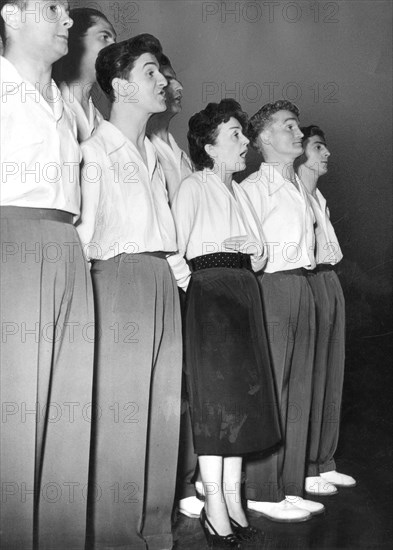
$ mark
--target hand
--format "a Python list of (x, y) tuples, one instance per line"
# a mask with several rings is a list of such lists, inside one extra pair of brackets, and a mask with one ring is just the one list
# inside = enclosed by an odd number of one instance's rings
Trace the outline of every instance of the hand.
[(249, 239), (248, 235), (240, 235), (236, 236), (233, 236), (223, 241), (223, 246), (224, 250), (231, 251), (235, 251), (239, 252), (241, 248), (248, 240)]

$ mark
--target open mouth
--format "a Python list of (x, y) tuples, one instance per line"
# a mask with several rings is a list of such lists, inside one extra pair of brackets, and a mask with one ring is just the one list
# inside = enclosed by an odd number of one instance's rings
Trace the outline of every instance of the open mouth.
[(247, 154), (247, 150), (246, 150), (244, 151), (240, 154), (240, 158), (241, 156), (244, 160)]

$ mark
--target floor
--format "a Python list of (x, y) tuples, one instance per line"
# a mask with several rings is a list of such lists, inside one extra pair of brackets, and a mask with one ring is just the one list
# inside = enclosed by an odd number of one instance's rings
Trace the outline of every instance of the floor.
[[(347, 356), (340, 440), (336, 456), (338, 471), (352, 475), (358, 482), (356, 487), (348, 489), (341, 488), (337, 495), (317, 499), (325, 504), (326, 512), (304, 523), (294, 524), (275, 523), (256, 515), (249, 517), (251, 523), (262, 530), (265, 535), (264, 542), (248, 547), (269, 550), (297, 550), (376, 549), (380, 550), (393, 548), (392, 523), (392, 449), (391, 428), (392, 404), (392, 334), (384, 333), (385, 327), (366, 315), (360, 324), (355, 322), (356, 330), (350, 331), (347, 338)], [(207, 547), (199, 522), (179, 514), (175, 526), (176, 550), (200, 550)], [(355, 307), (348, 312), (350, 317), (359, 315), (359, 309)]]

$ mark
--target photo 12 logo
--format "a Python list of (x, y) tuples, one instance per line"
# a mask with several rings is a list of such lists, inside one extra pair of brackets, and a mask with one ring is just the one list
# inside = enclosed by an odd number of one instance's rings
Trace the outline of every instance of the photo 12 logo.
[(302, 20), (307, 20), (317, 23), (325, 23), (330, 24), (339, 22), (339, 2), (327, 2), (309, 1), (305, 2), (259, 1), (237, 1), (233, 2), (227, 1), (211, 1), (202, 3), (202, 22), (207, 22), (236, 23), (245, 22), (250, 24), (264, 22), (271, 24), (280, 20), (290, 24), (297, 23)]
[(310, 103), (339, 103), (339, 87), (337, 83), (332, 81), (328, 82), (323, 82), (303, 83), (291, 81), (286, 83), (274, 82), (231, 82), (225, 81), (218, 82), (210, 81), (202, 83), (202, 103), (217, 101), (226, 98), (232, 98), (241, 103), (245, 102), (259, 104), (273, 102), (279, 99), (284, 99), (292, 102), (296, 102), (302, 99)]

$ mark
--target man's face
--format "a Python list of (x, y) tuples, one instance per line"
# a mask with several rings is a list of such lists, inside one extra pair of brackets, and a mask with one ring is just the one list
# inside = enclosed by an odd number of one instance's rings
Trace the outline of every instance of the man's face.
[(113, 27), (109, 22), (102, 18), (97, 18), (95, 24), (88, 28), (82, 42), (84, 50), (84, 54), (81, 62), (82, 66), (82, 71), (92, 75), (91, 78), (95, 79), (95, 63), (99, 52), (105, 47), (116, 42), (116, 33)]
[(37, 60), (44, 60), (49, 63), (53, 63), (68, 52), (68, 32), (73, 23), (72, 19), (68, 16), (69, 8), (67, 0), (27, 0), (26, 4), (24, 9), (20, 11), (20, 24), (18, 36), (19, 44), (23, 44), (32, 57), (37, 57)]
[(144, 53), (136, 60), (128, 79), (129, 85), (126, 85), (126, 90), (128, 89), (130, 93), (130, 97), (124, 101), (134, 103), (139, 109), (147, 114), (151, 114), (166, 111), (165, 93), (164, 88), (168, 85), (164, 76), (159, 70), (159, 65), (155, 56), (150, 53)]
[(307, 159), (304, 165), (318, 174), (318, 177), (327, 173), (328, 169), (328, 160), (330, 153), (323, 138), (321, 136), (315, 135), (308, 139), (305, 145), (304, 151)]
[(299, 127), (299, 121), (295, 114), (289, 111), (283, 110), (272, 115), (272, 120), (269, 126), (261, 133), (260, 138), (263, 146), (268, 146), (281, 156), (287, 158), (294, 159), (300, 155), (303, 151), (302, 142), (303, 135)]
[(165, 66), (160, 69), (162, 73), (165, 77), (168, 83), (165, 89), (165, 95), (167, 107), (168, 111), (174, 114), (181, 112), (182, 104), (181, 104), (183, 88), (181, 84), (177, 79), (176, 75), (172, 67), (168, 66)]

